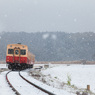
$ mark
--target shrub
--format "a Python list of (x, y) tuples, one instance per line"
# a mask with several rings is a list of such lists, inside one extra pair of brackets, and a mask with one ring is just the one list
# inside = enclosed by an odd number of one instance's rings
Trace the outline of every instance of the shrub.
[(71, 76), (69, 75), (67, 75), (67, 84), (70, 85), (71, 85)]

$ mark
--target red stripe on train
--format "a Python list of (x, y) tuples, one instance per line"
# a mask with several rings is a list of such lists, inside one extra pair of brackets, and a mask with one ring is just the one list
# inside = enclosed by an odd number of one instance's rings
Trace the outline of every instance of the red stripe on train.
[[(15, 57), (11, 56), (6, 56), (6, 63), (16, 63), (16, 62), (23, 63), (27, 63), (28, 65), (28, 61), (27, 57), (19, 57), (13, 56)], [(20, 61), (21, 62), (19, 62), (19, 61)]]

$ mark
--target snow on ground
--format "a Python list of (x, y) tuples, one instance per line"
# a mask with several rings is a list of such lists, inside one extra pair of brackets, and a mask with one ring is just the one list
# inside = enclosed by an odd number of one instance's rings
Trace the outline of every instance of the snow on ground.
[(57, 79), (62, 82), (63, 82), (67, 83), (68, 79), (68, 77), (72, 80), (70, 81), (71, 85), (78, 87), (80, 90), (81, 88), (86, 89), (88, 84), (89, 86), (90, 84), (90, 88), (93, 93), (95, 93), (95, 65), (57, 65), (53, 67), (52, 65), (50, 68), (49, 68), (45, 70), (43, 70), (40, 72), (44, 75), (49, 76), (47, 75), (51, 76), (52, 79), (56, 78)]
[(7, 68), (6, 64), (0, 64), (0, 68)]
[(7, 71), (0, 73), (0, 95), (15, 95), (15, 94), (9, 86), (5, 78), (5, 76), (7, 72)]
[[(0, 70), (0, 95), (15, 95), (15, 94), (9, 86), (5, 78), (6, 74), (8, 71), (2, 72), (4, 70)], [(6, 64), (0, 64), (0, 69), (5, 68), (6, 70), (6, 67), (7, 69)]]
[[(77, 95), (63, 90), (54, 88), (43, 83), (39, 81), (38, 81), (32, 77), (27, 74), (26, 71), (25, 72), (21, 72), (22, 77), (23, 76), (30, 81), (43, 88), (55, 94), (56, 95)], [(43, 93), (42, 95), (44, 95)]]
[[(86, 89), (87, 85), (90, 85), (90, 88), (93, 93), (95, 93), (95, 79), (94, 81), (95, 77), (95, 65), (65, 65), (59, 64), (61, 65), (54, 64), (56, 65), (52, 64), (54, 65), (50, 65), (50, 67), (46, 69), (41, 70), (41, 72), (44, 76), (45, 75), (46, 78), (49, 83), (50, 79), (48, 81), (48, 76), (50, 76), (51, 80), (55, 80), (54, 79), (58, 81), (60, 84), (60, 82), (63, 83), (67, 83), (68, 77), (68, 75), (71, 80), (71, 82), (70, 80), (71, 85), (75, 86), (80, 89)], [(77, 95), (71, 92), (74, 92), (72, 91), (68, 91), (68, 85), (66, 89), (66, 86), (61, 89), (62, 88), (56, 87), (54, 85), (54, 87), (46, 85), (47, 84), (44, 84), (40, 81), (38, 81), (32, 77), (27, 73), (30, 70), (24, 70), (26, 71), (22, 71), (21, 74), (29, 80), (50, 91), (54, 91), (53, 92), (57, 94), (55, 95)], [(5, 79), (5, 75), (7, 71), (3, 72), (0, 72), (0, 95), (14, 95), (14, 93), (7, 83)], [(20, 88), (22, 88), (21, 86), (25, 86), (26, 88), (28, 87), (25, 82), (22, 83), (18, 77), (18, 75), (14, 75), (15, 71), (12, 75), (14, 76), (10, 79), (15, 81), (13, 81), (13, 82), (15, 86), (19, 87), (18, 88), (20, 87), (16, 84), (18, 84), (18, 79), (20, 84), (21, 82), (21, 84)], [(0, 68), (7, 68), (5, 64), (0, 64)], [(53, 82), (51, 83), (56, 85), (55, 81), (51, 81)], [(88, 94), (91, 95), (95, 95), (95, 94)], [(27, 91), (25, 89), (25, 91), (23, 93)], [(42, 95), (44, 95), (43, 93)], [(35, 90), (34, 91), (35, 93)]]
[(24, 80), (20, 77), (18, 72), (16, 71), (9, 73), (9, 75), (8, 76), (10, 81), (16, 90), (22, 95), (39, 95), (37, 94), (42, 95), (49, 95), (45, 93), (31, 85)]

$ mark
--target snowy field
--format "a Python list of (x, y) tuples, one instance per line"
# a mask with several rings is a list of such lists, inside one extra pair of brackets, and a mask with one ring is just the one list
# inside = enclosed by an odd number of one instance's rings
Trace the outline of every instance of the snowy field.
[[(56, 66), (52, 65), (51, 64), (50, 68), (41, 71), (43, 75), (46, 75), (46, 80), (47, 80), (49, 81), (51, 77), (51, 81), (53, 78), (53, 82), (55, 80), (65, 83), (68, 83), (68, 79), (69, 80), (71, 87), (75, 87), (79, 88), (76, 90), (80, 89), (83, 90), (81, 89), (86, 89), (88, 84), (89, 86), (90, 84), (90, 88), (91, 92), (95, 93), (95, 65), (54, 65)], [(67, 89), (64, 85), (63, 88), (64, 89), (68, 90), (68, 87)], [(53, 84), (55, 86), (57, 85), (54, 83), (51, 84), (50, 82), (51, 86)], [(95, 95), (95, 94), (89, 94), (91, 95)], [(58, 86), (57, 87), (58, 89)]]
[[(43, 83), (36, 80), (30, 76), (29, 75), (27, 72), (29, 72), (29, 70), (30, 70), (32, 69), (30, 69), (28, 70), (23, 71), (22, 72), (21, 74), (25, 76), (23, 77), (27, 77), (26, 78), (34, 83), (35, 83), (40, 86), (50, 91), (54, 91), (53, 92), (57, 94), (55, 95), (64, 95), (62, 94), (69, 95), (76, 95), (74, 94), (71, 93), (71, 94), (66, 91), (54, 88), (50, 86), (48, 86), (44, 84)], [(30, 92), (27, 92), (27, 87), (28, 87), (28, 91), (30, 89), (32, 88), (30, 87), (32, 86), (26, 86), (27, 83), (24, 81), (22, 82), (18, 76), (16, 73), (15, 75), (16, 71), (15, 71), (12, 73), (8, 75), (11, 75), (12, 74), (12, 78), (11, 76), (10, 79), (13, 84), (16, 88), (17, 89), (19, 90), (18, 88), (20, 87), (20, 91), (22, 94), (23, 95), (30, 95), (30, 94), (25, 94), (26, 93), (31, 93), (31, 92), (31, 90), (30, 91)], [(5, 76), (8, 71), (3, 71), (5, 72), (0, 72), (0, 95), (15, 95), (11, 88), (9, 86), (6, 81)], [(38, 95), (38, 94), (43, 95), (47, 95), (45, 94), (40, 94), (40, 90), (38, 93), (37, 90), (35, 92), (35, 88), (33, 91), (32, 89), (32, 93), (33, 95)], [(7, 68), (5, 64), (0, 64), (0, 68)], [(25, 87), (23, 91), (23, 85)], [(26, 87), (26, 91), (25, 89)], [(33, 93), (34, 93), (36, 94), (34, 94)]]
[[(25, 72), (22, 72), (21, 75), (22, 75), (30, 81), (34, 83), (42, 88), (46, 89), (46, 90), (55, 94), (56, 95), (77, 95), (63, 90), (62, 89), (58, 89), (51, 86), (49, 86), (45, 84), (40, 81), (38, 81), (30, 76)], [(44, 95), (43, 93), (42, 95)], [(37, 95), (38, 95), (38, 94), (37, 93)]]
[[(29, 72), (29, 70), (26, 70), (21, 73), (23, 75), (29, 80), (44, 88), (45, 88), (50, 91), (52, 91), (58, 95), (75, 95), (76, 91), (85, 91), (85, 90), (87, 87), (87, 85), (90, 85), (90, 89), (92, 93), (88, 94), (89, 95), (95, 95), (94, 93), (95, 93), (95, 65), (61, 65), (63, 64), (57, 65), (58, 64), (54, 65), (53, 65), (51, 64), (49, 68), (41, 70), (40, 74), (44, 75), (45, 78), (49, 85), (49, 86), (45, 84), (44, 84), (40, 81), (38, 81), (30, 76), (29, 75), (27, 72)], [(0, 72), (0, 95), (14, 95), (14, 93), (11, 89), (7, 83), (5, 79), (5, 75), (7, 71), (3, 72)], [(5, 64), (0, 64), (0, 68), (7, 68)], [(66, 85), (68, 81), (69, 78), (70, 80), (69, 79), (70, 84), (69, 86), (67, 85), (66, 87)], [(14, 75), (12, 79), (15, 79), (16, 76)], [(77, 89), (75, 88), (76, 86), (77, 88)], [(35, 66), (37, 66), (36, 64)], [(62, 84), (63, 82), (63, 86)], [(61, 83), (61, 87), (60, 85)], [(31, 69), (30, 70), (31, 72)]]

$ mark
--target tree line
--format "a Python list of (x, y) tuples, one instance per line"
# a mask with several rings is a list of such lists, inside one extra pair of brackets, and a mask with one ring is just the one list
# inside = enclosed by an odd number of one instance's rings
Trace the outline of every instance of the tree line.
[(57, 32), (38, 32), (34, 33), (18, 32), (5, 32), (0, 34), (0, 60), (5, 60), (6, 56), (6, 50), (7, 44), (12, 44), (21, 43), (27, 45), (29, 47), (29, 51), (35, 54), (36, 61), (65, 61), (82, 60), (95, 60), (95, 33), (93, 32), (77, 33), (73, 33)]

